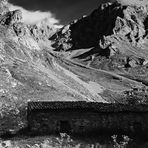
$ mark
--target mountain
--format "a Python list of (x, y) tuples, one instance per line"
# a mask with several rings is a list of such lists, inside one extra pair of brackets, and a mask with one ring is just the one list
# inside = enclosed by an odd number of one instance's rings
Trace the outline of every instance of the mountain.
[[(100, 5), (99, 8), (92, 12), (89, 16), (85, 16), (81, 19), (75, 21), (68, 25), (64, 27), (49, 39), (53, 40), (52, 41), (52, 45), (55, 54), (60, 57), (78, 65), (80, 65), (89, 69), (104, 73), (102, 75), (98, 74), (94, 81), (100, 84), (109, 91), (114, 92), (113, 98), (115, 99), (116, 93), (121, 95), (125, 97), (129, 97), (124, 94), (126, 89), (131, 89), (132, 93), (134, 92), (133, 97), (138, 97), (137, 93), (141, 93), (141, 85), (145, 95), (147, 98), (147, 88), (146, 88), (148, 84), (147, 73), (148, 60), (147, 59), (148, 34), (147, 30), (148, 26), (148, 5), (142, 6), (131, 5), (127, 5), (116, 2), (114, 3), (108, 3)], [(114, 76), (108, 80), (105, 79), (109, 78), (104, 75), (108, 73)], [(124, 80), (126, 83), (130, 83), (130, 86), (124, 84)], [(80, 73), (76, 70), (74, 70), (76, 74)], [(140, 89), (136, 87), (139, 85)], [(120, 95), (118, 98), (122, 98)], [(136, 84), (131, 84), (131, 82)], [(88, 74), (84, 72), (86, 75)]]
[(48, 18), (35, 25), (29, 25), (22, 22), (22, 12), (19, 10), (9, 11), (7, 0), (1, 0), (0, 11), (1, 9), (0, 22), (0, 134), (7, 132), (16, 132), (23, 128), (27, 125), (26, 115), (27, 111), (27, 101), (85, 101), (116, 104), (132, 104), (133, 106), (137, 104), (147, 104), (147, 89), (148, 81), (147, 76), (148, 64), (147, 60), (148, 54), (147, 50), (148, 20), (147, 18), (148, 14), (147, 6), (143, 7), (139, 6), (128, 6), (117, 3), (109, 3), (100, 5), (98, 9), (94, 11), (89, 15), (75, 21), (59, 30), (58, 30), (52, 25), (48, 24)]

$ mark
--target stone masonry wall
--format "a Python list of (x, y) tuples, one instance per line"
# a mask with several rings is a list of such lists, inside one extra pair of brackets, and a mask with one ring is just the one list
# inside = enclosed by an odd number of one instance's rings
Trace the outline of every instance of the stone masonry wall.
[[(62, 128), (60, 124), (61, 122), (65, 122), (70, 125), (66, 125), (66, 126), (70, 126), (68, 130), (69, 130), (69, 132), (74, 134), (75, 133), (79, 134), (86, 133), (91, 133), (98, 132), (101, 130), (116, 131), (116, 130), (120, 131), (129, 132), (135, 133), (133, 132), (139, 132), (148, 131), (148, 113), (141, 113), (143, 114), (137, 113), (101, 113), (81, 112), (34, 112), (29, 115), (28, 120), (28, 124), (30, 128), (31, 132), (35, 133), (48, 134), (56, 133), (60, 133)], [(67, 128), (69, 127), (64, 127)]]

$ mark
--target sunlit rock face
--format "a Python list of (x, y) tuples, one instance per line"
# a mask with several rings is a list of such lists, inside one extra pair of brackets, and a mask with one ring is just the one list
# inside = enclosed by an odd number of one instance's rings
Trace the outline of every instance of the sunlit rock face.
[(21, 10), (9, 11), (7, 4), (7, 1), (2, 1), (5, 5), (0, 5), (1, 9), (0, 22), (0, 134), (10, 131), (15, 132), (26, 126), (26, 109), (28, 101), (84, 101), (119, 104), (131, 104), (135, 105), (140, 103), (147, 104), (147, 60), (147, 45), (147, 27), (147, 7), (129, 6), (124, 6), (118, 3), (109, 3), (102, 5), (88, 16), (87, 16), (75, 21), (59, 30), (55, 26), (48, 23), (48, 19), (44, 19), (39, 23), (35, 25), (26, 25), (22, 20), (22, 15)]

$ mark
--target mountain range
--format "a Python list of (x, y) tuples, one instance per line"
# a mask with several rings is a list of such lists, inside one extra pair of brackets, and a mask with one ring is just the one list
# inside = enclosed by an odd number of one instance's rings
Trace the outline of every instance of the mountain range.
[(25, 127), (27, 123), (26, 117), (27, 111), (27, 101), (84, 101), (105, 103), (112, 104), (130, 104), (133, 106), (139, 104), (147, 104), (148, 90), (148, 49), (148, 5), (137, 5), (121, 4), (120, 2), (106, 3), (101, 5), (88, 16), (84, 16), (59, 29), (48, 23), (49, 21), (47, 18), (36, 24), (25, 24), (22, 20), (22, 13), (20, 10), (10, 11), (6, 0), (1, 0), (0, 7), (0, 92), (0, 134), (10, 131), (12, 132), (16, 132)]

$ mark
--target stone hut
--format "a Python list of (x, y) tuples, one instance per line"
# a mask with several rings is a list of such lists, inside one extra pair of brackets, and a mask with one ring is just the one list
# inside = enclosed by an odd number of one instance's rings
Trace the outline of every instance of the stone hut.
[(148, 109), (147, 105), (138, 105), (134, 106), (130, 105), (110, 104), (106, 104), (94, 102), (50, 102), (47, 101), (43, 102), (29, 102), (28, 105), (28, 127), (31, 133), (38, 134), (47, 134), (45, 135), (58, 133), (79, 134), (86, 134), (90, 133), (94, 134), (104, 130), (106, 131), (110, 131), (133, 132), (131, 133), (139, 132), (148, 131)]

